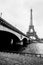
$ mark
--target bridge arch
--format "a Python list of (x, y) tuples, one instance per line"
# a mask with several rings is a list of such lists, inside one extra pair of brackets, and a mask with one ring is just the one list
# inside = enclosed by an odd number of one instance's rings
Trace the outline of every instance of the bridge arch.
[[(13, 31), (12, 29), (10, 29), (4, 26), (0, 25), (0, 30), (9, 32), (9, 33), (11, 33), (17, 36), (21, 41), (22, 39), (27, 38), (28, 41), (29, 38), (25, 36), (25, 34), (21, 33), (20, 31), (19, 32), (18, 31)], [(19, 32), (20, 32), (20, 33)]]
[(27, 38), (23, 38), (22, 42), (23, 40), (23, 46), (26, 47), (27, 45)]
[(14, 48), (19, 41), (20, 43), (20, 40), (17, 36), (10, 32), (6, 31), (0, 30), (0, 51), (5, 50), (10, 50), (14, 49)]

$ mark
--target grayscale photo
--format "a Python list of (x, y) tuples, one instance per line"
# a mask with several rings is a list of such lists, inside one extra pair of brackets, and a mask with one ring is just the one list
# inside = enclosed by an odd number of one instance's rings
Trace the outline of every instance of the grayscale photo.
[(0, 0), (0, 65), (43, 65), (43, 0)]

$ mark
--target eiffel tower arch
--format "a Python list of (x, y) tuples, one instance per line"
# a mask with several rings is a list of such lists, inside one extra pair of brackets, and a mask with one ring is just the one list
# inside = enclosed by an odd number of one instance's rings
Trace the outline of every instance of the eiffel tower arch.
[(28, 35), (29, 39), (34, 39), (32, 40), (36, 39), (34, 40), (39, 40), (39, 38), (37, 34), (36, 33), (35, 29), (34, 28), (32, 15), (32, 8), (30, 11), (31, 16), (30, 17), (30, 23), (29, 28), (27, 33), (27, 37)]

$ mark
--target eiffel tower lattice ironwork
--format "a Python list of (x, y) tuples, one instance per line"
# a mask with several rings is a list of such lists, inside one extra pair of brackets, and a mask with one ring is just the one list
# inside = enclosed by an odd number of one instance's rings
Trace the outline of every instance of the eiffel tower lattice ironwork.
[(39, 40), (39, 38), (36, 33), (34, 27), (32, 17), (32, 9), (30, 10), (31, 14), (30, 21), (29, 29), (27, 33), (27, 36), (31, 39), (35, 38), (35, 40)]

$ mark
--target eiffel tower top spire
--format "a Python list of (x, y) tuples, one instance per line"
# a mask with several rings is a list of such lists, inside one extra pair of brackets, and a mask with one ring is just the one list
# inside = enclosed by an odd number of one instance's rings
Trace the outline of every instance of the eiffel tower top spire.
[(32, 9), (30, 9), (30, 25), (32, 26), (33, 25), (32, 18)]

